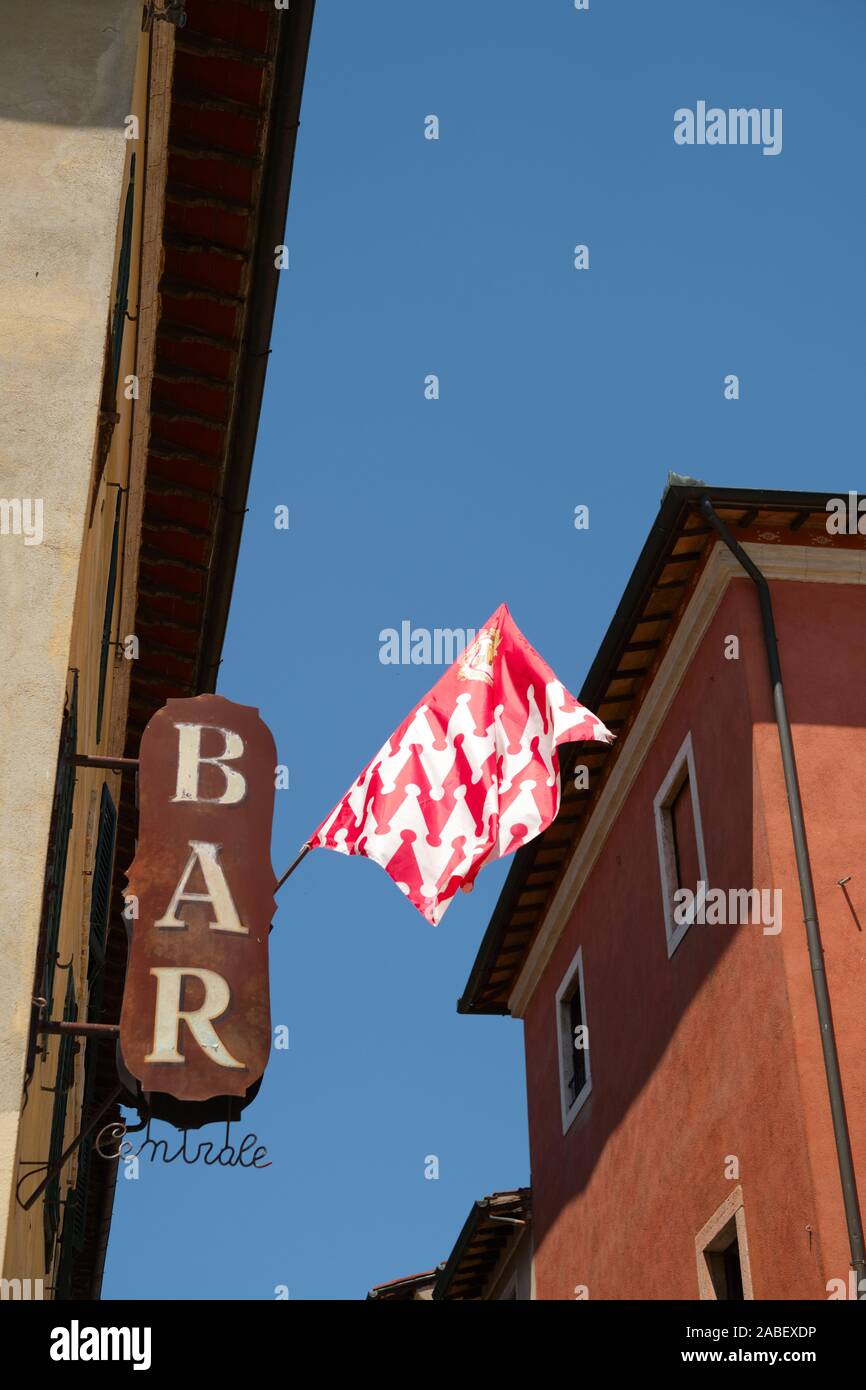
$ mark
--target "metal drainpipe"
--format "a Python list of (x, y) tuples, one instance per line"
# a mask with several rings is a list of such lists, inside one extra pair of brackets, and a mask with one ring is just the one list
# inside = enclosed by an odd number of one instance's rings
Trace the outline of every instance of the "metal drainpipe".
[(815, 998), (819, 1024), (852, 1264), (859, 1280), (866, 1278), (866, 1253), (835, 1038), (809, 857), (792, 735), (786, 707), (771, 596), (766, 578), (717, 515), (707, 495), (700, 499), (700, 511), (755, 584), (758, 591), (773, 701), (780, 743)]

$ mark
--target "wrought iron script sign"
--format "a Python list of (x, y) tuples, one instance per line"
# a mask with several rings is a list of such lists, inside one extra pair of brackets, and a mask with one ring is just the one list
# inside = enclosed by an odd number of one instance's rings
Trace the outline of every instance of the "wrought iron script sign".
[(276, 754), (273, 738), (255, 709), (233, 703), (215, 694), (171, 700), (149, 721), (141, 741), (139, 767), (139, 837), (127, 887), (130, 948), (120, 1026), (121, 1062), (147, 1093), (161, 1093), (189, 1102), (244, 1095), (264, 1072), (270, 1049), (268, 942), (276, 880), (270, 860)]

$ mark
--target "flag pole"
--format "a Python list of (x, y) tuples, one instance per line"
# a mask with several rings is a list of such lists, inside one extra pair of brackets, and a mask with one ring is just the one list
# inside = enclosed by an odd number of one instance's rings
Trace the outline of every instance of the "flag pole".
[(276, 893), (291, 875), (312, 848), (312, 844), (306, 843), (302, 847), (299, 853), (277, 883), (273, 893)]

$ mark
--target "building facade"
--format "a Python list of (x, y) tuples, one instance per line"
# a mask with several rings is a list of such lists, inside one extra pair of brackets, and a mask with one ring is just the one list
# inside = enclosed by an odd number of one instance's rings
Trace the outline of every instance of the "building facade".
[[(518, 852), (459, 1005), (461, 1012), (508, 1013), (523, 1020), (532, 1178), (535, 1289), (538, 1299), (822, 1299), (854, 1296), (858, 1274), (858, 1196), (866, 1184), (866, 1036), (862, 1027), (866, 885), (861, 787), (866, 768), (866, 714), (859, 683), (866, 666), (866, 572), (863, 535), (828, 528), (830, 495), (716, 490), (682, 480), (672, 485), (579, 699), (619, 734), (611, 748), (573, 746), (562, 761), (562, 813), (547, 833)], [(714, 524), (714, 516), (766, 578), (774, 615), (823, 949), (810, 951), (804, 926), (803, 865), (798, 864), (758, 587)], [(831, 1010), (818, 1020), (822, 966)], [(831, 1106), (834, 1040), (840, 1095)]]
[(473, 1203), (449, 1257), (433, 1270), (375, 1286), (367, 1295), (367, 1300), (388, 1301), (529, 1301), (535, 1297), (532, 1234), (532, 1194), (528, 1188), (492, 1193)]
[(439, 1269), (431, 1294), (434, 1301), (530, 1301), (534, 1296), (532, 1222), (532, 1195), (530, 1189), (522, 1188), (488, 1195), (474, 1203), (448, 1259)]
[(203, 0), (135, 5), (123, 0), (54, 0), (7, 17), (2, 58), (3, 180), (0, 342), (4, 404), (0, 459), (0, 656), (5, 678), (0, 727), (0, 867), (7, 885), (1, 932), (5, 965), (0, 991), (0, 1230), (5, 1296), (98, 1298), (117, 1167), (94, 1152), (94, 1129), (118, 1117), (121, 1099), (114, 1053), (127, 952), (122, 893), (136, 838), (135, 761), (143, 726), (166, 699), (215, 689), (263, 390), (313, 5), (300, 0), (287, 12), (261, 0)]

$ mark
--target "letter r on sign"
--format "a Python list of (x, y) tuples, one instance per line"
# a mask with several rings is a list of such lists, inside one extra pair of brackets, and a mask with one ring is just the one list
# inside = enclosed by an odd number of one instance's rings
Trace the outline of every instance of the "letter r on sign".
[[(244, 1065), (228, 1052), (213, 1027), (213, 1020), (225, 1014), (230, 1002), (230, 989), (225, 979), (214, 971), (193, 967), (152, 967), (149, 973), (156, 977), (157, 983), (153, 1049), (144, 1059), (147, 1063), (185, 1064), (186, 1059), (178, 1049), (179, 1021), (185, 1021), (199, 1047), (220, 1066), (243, 1069)], [(180, 1003), (182, 983), (185, 977), (200, 979), (206, 993), (203, 1001), (197, 1010), (181, 1010)]]

